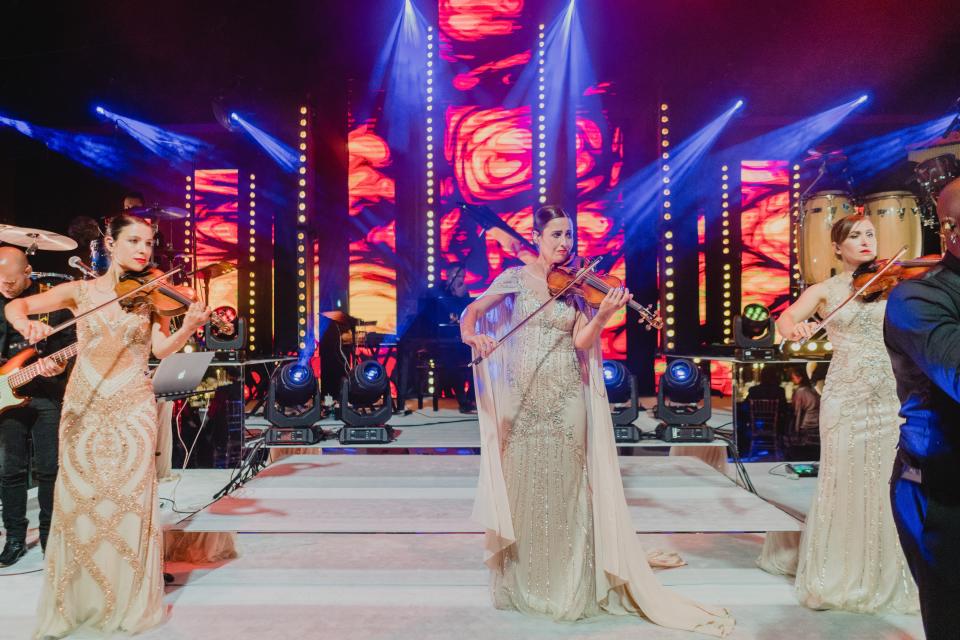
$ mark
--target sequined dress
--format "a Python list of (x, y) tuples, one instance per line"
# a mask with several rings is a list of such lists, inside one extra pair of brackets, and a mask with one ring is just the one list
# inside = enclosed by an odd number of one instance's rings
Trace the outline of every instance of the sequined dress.
[[(60, 430), (60, 468), (56, 486), (52, 526), (46, 552), (45, 578), (38, 613), (37, 638), (62, 637), (83, 626), (102, 632), (137, 632), (159, 623), (163, 614), (163, 587), (155, 462), (157, 413), (151, 381), (145, 376), (151, 345), (151, 318), (149, 309), (126, 313), (114, 305), (78, 321), (79, 354), (65, 393)], [(89, 282), (79, 284), (77, 305), (80, 312), (93, 307), (102, 299)]]
[[(899, 406), (893, 373), (882, 336), (885, 301), (866, 303), (856, 299), (844, 307), (826, 328), (834, 349), (820, 405), (821, 462), (816, 494), (807, 517), (801, 541), (795, 589), (802, 604), (815, 609), (841, 609), (860, 612), (917, 612), (919, 607), (917, 591), (901, 550), (889, 500), (889, 481), (899, 435)], [(826, 311), (836, 308), (852, 292), (850, 273), (842, 273), (825, 281)]]
[[(639, 542), (623, 489), (603, 377), (599, 339), (586, 350), (574, 349), (574, 338), (587, 324), (593, 312), (568, 301), (552, 302), (474, 370), (481, 438), (480, 475), (472, 519), (484, 526), (485, 560), (491, 571), (491, 589), (495, 607), (569, 622), (603, 613), (640, 616), (660, 625), (721, 637), (729, 634), (736, 623), (725, 609), (697, 603), (662, 585), (651, 567), (675, 567), (683, 563), (676, 554), (645, 550)], [(503, 297), (477, 320), (476, 331), (501, 337), (550, 297), (543, 277), (522, 267), (505, 270), (484, 294)]]
[[(571, 303), (554, 303), (522, 328), (506, 345), (513, 357), (505, 373), (510, 393), (505, 413), (515, 416), (505, 439), (502, 455), (504, 474), (517, 542), (502, 555), (502, 566), (491, 575), (495, 605), (570, 621), (598, 614), (593, 559), (593, 528), (586, 469), (586, 405), (581, 383), (580, 364), (572, 341), (577, 312)], [(514, 316), (523, 318), (533, 312), (550, 294), (532, 289), (532, 278), (517, 274), (520, 289), (514, 300)]]

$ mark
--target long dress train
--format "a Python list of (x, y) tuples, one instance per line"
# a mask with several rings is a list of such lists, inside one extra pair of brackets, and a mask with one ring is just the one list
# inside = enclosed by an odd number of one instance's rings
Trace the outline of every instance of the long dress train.
[[(575, 350), (573, 336), (587, 323), (590, 310), (581, 310), (570, 302), (554, 302), (476, 369), (478, 406), (482, 440), (481, 475), (473, 518), (486, 527), (486, 561), (490, 569), (494, 605), (561, 620), (574, 620), (602, 613), (638, 614), (660, 625), (721, 636), (731, 632), (734, 622), (725, 609), (697, 604), (660, 585), (638, 539), (628, 511), (613, 440), (613, 431), (600, 365), (599, 343), (586, 351)], [(498, 337), (547, 299), (546, 283), (523, 268), (505, 270), (484, 295), (506, 294), (505, 301), (491, 309), (478, 323), (478, 330)], [(656, 564), (677, 565), (676, 557), (652, 558)]]

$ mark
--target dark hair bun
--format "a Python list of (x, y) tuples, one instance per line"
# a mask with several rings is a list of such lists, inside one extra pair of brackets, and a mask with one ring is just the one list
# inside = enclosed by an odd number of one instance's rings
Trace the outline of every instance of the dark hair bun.
[(538, 209), (534, 214), (533, 227), (536, 232), (541, 233), (548, 223), (552, 220), (560, 218), (569, 218), (568, 214), (560, 207), (552, 205), (547, 205)]

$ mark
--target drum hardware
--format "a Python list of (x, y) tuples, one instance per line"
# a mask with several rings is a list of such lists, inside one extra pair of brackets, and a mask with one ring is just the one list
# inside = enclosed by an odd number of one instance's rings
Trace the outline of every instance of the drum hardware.
[(73, 277), (69, 275), (53, 272), (31, 272), (30, 279), (38, 283), (38, 288), (40, 292), (46, 291), (60, 283), (72, 281)]
[(149, 206), (136, 207), (125, 210), (122, 213), (150, 219), (152, 222), (165, 221), (177, 221), (187, 219), (190, 215), (189, 211), (180, 207), (168, 206), (162, 206), (158, 203), (154, 203), (153, 205)]

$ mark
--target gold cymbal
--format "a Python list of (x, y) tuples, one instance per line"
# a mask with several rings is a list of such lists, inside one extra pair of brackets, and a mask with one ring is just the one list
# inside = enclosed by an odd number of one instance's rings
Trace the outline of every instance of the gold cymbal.
[(78, 245), (76, 241), (66, 236), (45, 230), (12, 226), (0, 226), (0, 242), (27, 248), (26, 253), (33, 254), (36, 250), (55, 251), (70, 251), (76, 249)]

